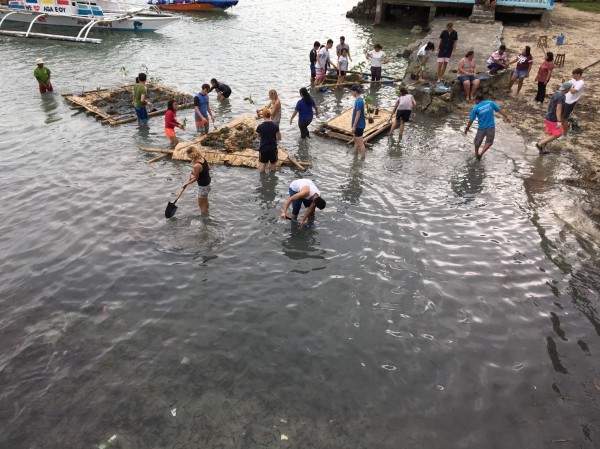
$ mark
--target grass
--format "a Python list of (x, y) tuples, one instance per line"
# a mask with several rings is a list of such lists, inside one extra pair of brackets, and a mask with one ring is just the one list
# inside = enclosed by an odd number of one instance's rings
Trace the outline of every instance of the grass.
[(579, 10), (589, 12), (600, 13), (600, 1), (572, 1), (574, 2), (568, 1), (570, 2), (565, 2), (565, 6), (572, 7)]

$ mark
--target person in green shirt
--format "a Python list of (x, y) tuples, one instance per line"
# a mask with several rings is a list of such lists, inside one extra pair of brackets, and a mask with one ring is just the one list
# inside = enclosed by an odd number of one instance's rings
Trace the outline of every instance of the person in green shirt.
[(37, 80), (39, 84), (39, 89), (40, 93), (53, 92), (53, 88), (50, 81), (51, 73), (50, 69), (44, 66), (44, 62), (40, 57), (36, 61), (37, 66), (34, 70), (33, 75)]
[(137, 81), (134, 87), (133, 96), (133, 106), (136, 112), (137, 117), (139, 125), (146, 125), (148, 122), (148, 115), (146, 107), (147, 101), (147, 93), (146, 81), (147, 77), (145, 73), (140, 73), (138, 76)]

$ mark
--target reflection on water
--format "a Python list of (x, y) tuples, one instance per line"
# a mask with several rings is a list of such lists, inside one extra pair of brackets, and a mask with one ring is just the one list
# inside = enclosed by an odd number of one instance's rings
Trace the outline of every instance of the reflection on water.
[(464, 174), (459, 172), (452, 176), (451, 181), (451, 186), (457, 198), (462, 198), (464, 203), (468, 203), (474, 200), (479, 193), (483, 190), (483, 184), (486, 176), (485, 171), (485, 165), (478, 161), (470, 157), (469, 157), (464, 168)]
[(358, 204), (362, 192), (363, 174), (362, 175), (363, 162), (359, 160), (358, 156), (355, 155), (350, 166), (349, 173), (346, 183), (341, 186), (342, 194), (342, 200), (354, 205)]

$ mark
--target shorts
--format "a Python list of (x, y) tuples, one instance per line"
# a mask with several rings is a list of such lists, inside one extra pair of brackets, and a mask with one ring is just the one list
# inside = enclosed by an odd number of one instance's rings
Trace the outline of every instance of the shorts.
[(546, 134), (551, 135), (555, 137), (560, 137), (562, 134), (562, 130), (563, 132), (562, 126), (557, 126), (557, 124), (560, 125), (560, 122), (553, 122), (546, 119), (545, 120), (545, 130)]
[(267, 163), (271, 163), (273, 164), (277, 162), (278, 158), (278, 150), (276, 149), (268, 149), (270, 150), (259, 151), (259, 162), (264, 164)]
[(396, 120), (401, 120), (405, 123), (407, 123), (408, 122), (412, 111), (410, 110), (397, 110), (396, 113)]
[(174, 137), (176, 136), (174, 128), (166, 128), (166, 127), (164, 128), (165, 136), (168, 138)]
[(474, 75), (460, 75), (462, 76), (458, 76), (458, 78), (459, 82), (463, 83), (466, 81), (468, 81), (472, 83), (476, 78)]
[(513, 75), (516, 78), (525, 78), (527, 74), (527, 70), (514, 70)]
[(316, 72), (315, 65), (311, 63), (310, 65), (311, 77), (311, 78), (315, 78), (316, 76)]
[[(296, 217), (299, 213), (302, 205), (306, 206), (304, 207), (309, 207), (312, 203), (312, 199), (303, 198), (296, 200), (292, 201), (292, 214)], [(297, 193), (299, 193), (289, 188), (289, 193), (290, 197), (291, 197)]]
[(53, 88), (50, 82), (49, 81), (46, 85), (40, 84), (39, 85), (39, 92), (42, 93), (49, 92), (53, 92)]
[(339, 71), (339, 75), (343, 77), (345, 77), (347, 73), (347, 71)]
[(565, 103), (564, 106), (562, 114), (562, 119), (564, 120), (569, 118), (573, 111), (577, 102), (571, 103), (572, 104)]
[(316, 68), (316, 79), (319, 80), (323, 80), (325, 77), (325, 69), (321, 68)]
[(416, 59), (417, 63), (421, 66), (423, 65), (425, 61), (424, 60), (424, 56), (422, 55), (417, 55)]
[(474, 140), (474, 144), (478, 146), (482, 144), (485, 136), (485, 143), (491, 145), (493, 144), (495, 136), (495, 128), (491, 127), (493, 128), (478, 129)]
[(148, 115), (147, 110), (145, 106), (141, 106), (143, 107), (134, 107), (136, 114), (137, 117), (140, 124), (146, 124), (148, 121)]
[(231, 90), (226, 90), (228, 91), (220, 92), (220, 96), (221, 95), (225, 98), (229, 98), (232, 92)]
[(197, 186), (199, 187), (198, 192), (198, 198), (208, 198), (209, 192), (211, 191), (211, 187), (210, 184), (206, 186)]
[(209, 128), (209, 123), (207, 119), (198, 120), (196, 117), (195, 122), (197, 132), (208, 132)]
[(382, 69), (382, 67), (375, 67), (371, 66), (370, 71), (371, 69), (371, 76), (372, 80), (376, 81), (381, 79)]
[(364, 133), (364, 128), (356, 128), (354, 132), (354, 136), (357, 137), (362, 137)]
[(494, 62), (495, 63), (489, 63), (487, 66), (488, 69), (491, 70), (501, 70), (505, 68), (505, 67), (501, 65)]
[(450, 60), (450, 58), (448, 57), (438, 57), (437, 60), (438, 63), (448, 63)]

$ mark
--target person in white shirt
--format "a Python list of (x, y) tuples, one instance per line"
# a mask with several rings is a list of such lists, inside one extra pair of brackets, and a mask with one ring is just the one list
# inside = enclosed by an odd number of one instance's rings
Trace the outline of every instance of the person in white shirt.
[(364, 54), (367, 59), (371, 59), (371, 81), (381, 81), (382, 64), (388, 64), (389, 60), (385, 52), (382, 51), (382, 46), (379, 44), (375, 44), (372, 50)]
[(352, 61), (352, 59), (350, 55), (350, 49), (349, 45), (345, 43), (345, 38), (344, 36), (340, 36), (340, 42), (336, 47), (336, 56), (339, 58), (341, 55), (344, 48), (347, 50), (347, 56), (350, 61)]
[[(564, 110), (562, 113), (562, 136), (557, 140), (566, 140), (568, 132), (568, 120), (581, 96), (584, 88), (584, 80), (582, 79), (583, 69), (577, 67), (572, 73), (573, 78), (569, 81), (572, 85), (566, 95)], [(562, 82), (566, 82), (566, 78), (563, 78)]]
[(400, 90), (400, 95), (397, 99), (395, 106), (390, 116), (392, 119), (392, 125), (389, 132), (389, 136), (392, 136), (398, 122), (400, 124), (399, 137), (400, 141), (402, 138), (405, 125), (409, 120), (411, 113), (417, 104), (414, 98), (404, 86)]
[(344, 48), (338, 58), (338, 77), (337, 84), (338, 86), (344, 83), (346, 74), (348, 69), (348, 51)]
[(320, 48), (317, 54), (317, 60), (315, 65), (316, 73), (316, 80), (315, 85), (319, 85), (323, 83), (325, 79), (327, 67), (329, 66), (335, 69), (335, 65), (331, 62), (329, 52), (333, 45), (333, 40), (329, 39), (326, 45)]
[(310, 218), (314, 216), (315, 208), (323, 209), (327, 206), (325, 200), (321, 197), (321, 193), (312, 180), (300, 178), (293, 181), (289, 187), (289, 193), (290, 197), (285, 202), (280, 218), (286, 220), (288, 207), (292, 204), (292, 214), (291, 219), (296, 220), (303, 204), (307, 209), (300, 223), (302, 226)]
[(422, 45), (417, 52), (416, 59), (418, 64), (417, 75), (419, 83), (424, 83), (425, 81), (423, 74), (429, 55), (434, 49), (434, 42), (428, 42)]

